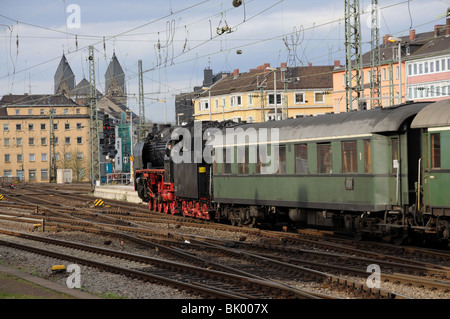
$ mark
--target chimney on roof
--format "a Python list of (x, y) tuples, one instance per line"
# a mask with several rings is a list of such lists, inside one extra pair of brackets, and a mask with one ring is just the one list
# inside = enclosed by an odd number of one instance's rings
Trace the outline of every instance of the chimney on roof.
[(437, 37), (441, 35), (442, 33), (442, 29), (446, 28), (446, 26), (442, 25), (435, 25), (434, 28), (434, 37)]
[(263, 67), (264, 69), (269, 68), (270, 68), (270, 63), (264, 63)]
[(335, 59), (334, 64), (335, 69), (336, 67), (340, 67), (340, 60), (336, 60)]
[(280, 66), (281, 69), (287, 69), (287, 63), (286, 62), (282, 62)]
[(389, 39), (390, 35), (386, 34), (387, 35), (383, 36), (383, 44), (386, 45), (389, 43), (388, 37)]
[(449, 36), (450, 34), (450, 7), (447, 11), (446, 27), (446, 36)]
[(310, 63), (309, 61), (308, 66), (311, 67), (312, 65), (311, 61)]
[(416, 35), (415, 30), (411, 29), (409, 33), (409, 39), (410, 41), (414, 41), (416, 39)]
[(239, 76), (239, 69), (234, 69), (233, 74), (233, 75), (235, 78)]

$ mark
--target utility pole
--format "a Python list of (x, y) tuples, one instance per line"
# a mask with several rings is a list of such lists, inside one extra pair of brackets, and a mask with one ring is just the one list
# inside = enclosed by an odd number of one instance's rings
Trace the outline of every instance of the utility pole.
[(364, 87), (362, 75), (361, 40), (360, 12), (359, 7), (359, 0), (346, 0), (345, 3), (345, 66), (346, 96), (346, 111), (350, 111), (359, 108), (359, 102), (363, 95), (363, 91)]
[(382, 105), (380, 98), (381, 96), (381, 77), (380, 60), (379, 31), (378, 0), (372, 0), (371, 11), (371, 78), (370, 82), (371, 102), (372, 108), (381, 107)]
[(263, 79), (260, 83), (259, 78), (259, 74), (257, 77), (257, 87), (260, 91), (260, 95), (261, 111), (261, 122), (265, 122), (265, 116), (264, 97), (264, 89), (267, 85), (267, 76), (265, 73)]
[(90, 93), (90, 128), (91, 150), (91, 191), (93, 192), (95, 189), (95, 181), (100, 181), (101, 177), (100, 168), (100, 159), (99, 136), (99, 123), (97, 105), (97, 99), (96, 88), (95, 75), (94, 52), (94, 47), (90, 45), (89, 50), (89, 71)]
[(55, 148), (55, 144), (54, 123), (54, 109), (52, 105), (50, 108), (49, 114), (50, 122), (50, 136), (49, 147), (50, 147), (49, 151), (50, 155), (49, 162), (49, 182), (56, 182), (56, 165)]
[(138, 72), (139, 100), (139, 114), (138, 135), (138, 142), (143, 142), (145, 138), (145, 111), (144, 102), (143, 81), (142, 60), (138, 60)]

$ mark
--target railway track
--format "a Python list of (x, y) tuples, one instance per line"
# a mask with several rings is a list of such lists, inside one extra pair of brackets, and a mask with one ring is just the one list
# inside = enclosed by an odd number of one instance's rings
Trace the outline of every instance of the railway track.
[[(192, 262), (200, 264), (206, 260), (210, 262), (208, 267), (220, 267), (209, 260), (218, 256), (227, 256), (229, 265), (236, 265), (238, 260), (242, 262), (242, 268), (221, 265), (223, 272), (256, 280), (263, 280), (286, 286), (282, 281), (294, 278), (320, 282), (331, 288), (352, 292), (355, 296), (367, 298), (400, 298), (404, 296), (379, 289), (370, 289), (366, 285), (338, 276), (346, 273), (366, 279), (368, 274), (360, 268), (367, 263), (377, 263), (394, 271), (400, 269), (409, 271), (410, 274), (382, 274), (383, 282), (404, 283), (421, 287), (446, 291), (448, 287), (448, 268), (438, 266), (429, 263), (415, 262), (394, 256), (383, 255), (352, 247), (343, 241), (338, 244), (329, 238), (297, 234), (270, 232), (246, 228), (245, 233), (278, 242), (274, 245), (263, 244), (263, 239), (259, 242), (239, 242), (193, 235), (146, 225), (149, 220), (153, 223), (164, 225), (182, 223), (183, 230), (192, 226), (208, 228), (215, 224), (200, 222), (190, 222), (175, 216), (148, 213), (142, 206), (134, 211), (133, 205), (112, 201), (107, 209), (90, 207), (89, 203), (91, 199), (59, 191), (49, 200), (50, 194), (46, 192), (44, 200), (42, 192), (36, 191), (10, 197), (23, 204), (23, 208), (32, 211), (39, 207), (39, 215), (33, 217), (42, 218), (47, 226), (63, 229), (73, 229), (96, 233), (100, 235), (119, 236), (138, 243), (175, 255), (183, 255)], [(327, 250), (341, 252), (342, 255), (310, 251), (293, 247), (298, 244), (323, 247)], [(33, 223), (33, 219), (25, 213), (0, 217), (12, 220)], [(18, 207), (12, 200), (7, 203), (2, 202), (0, 206)], [(223, 225), (223, 230), (237, 229), (228, 225)], [(254, 268), (256, 264), (263, 265), (261, 271)], [(201, 261), (195, 259), (202, 254), (206, 257)], [(330, 260), (339, 261), (337, 265), (331, 265)], [(438, 258), (447, 259), (445, 253)], [(428, 274), (428, 277), (418, 277), (422, 274)], [(288, 292), (279, 295), (289, 296)], [(348, 256), (352, 253), (358, 257)], [(204, 251), (208, 251), (209, 255), (205, 255)], [(160, 275), (165, 274), (163, 269)], [(311, 294), (314, 298), (319, 296)], [(437, 256), (430, 253), (429, 256)]]

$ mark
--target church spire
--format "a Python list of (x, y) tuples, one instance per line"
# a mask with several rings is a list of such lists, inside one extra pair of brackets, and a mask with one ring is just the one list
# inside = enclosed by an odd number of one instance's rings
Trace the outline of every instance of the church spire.
[(75, 76), (66, 58), (64, 52), (54, 76), (54, 94), (69, 94), (71, 90), (75, 87)]
[(126, 93), (126, 89), (125, 74), (114, 52), (112, 58), (105, 74), (105, 95), (111, 100), (115, 103), (120, 106), (126, 107), (127, 101)]

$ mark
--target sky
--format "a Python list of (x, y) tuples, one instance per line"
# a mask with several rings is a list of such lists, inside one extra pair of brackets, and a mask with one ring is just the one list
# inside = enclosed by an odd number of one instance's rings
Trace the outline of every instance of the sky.
[[(112, 0), (0, 0), (0, 96), (7, 94), (52, 94), (56, 69), (64, 53), (75, 75), (76, 84), (84, 78), (89, 79), (88, 48), (94, 45), (94, 55), (97, 89), (104, 94), (104, 74), (114, 52), (126, 74), (128, 107), (138, 115), (138, 61), (142, 59), (145, 112), (145, 119), (154, 122), (163, 122), (165, 107), (168, 122), (175, 122), (174, 98), (177, 94), (190, 92), (194, 86), (202, 86), (204, 68), (210, 67), (214, 73), (231, 72), (235, 69), (245, 72), (265, 63), (270, 63), (272, 67), (278, 67), (284, 61), (290, 66), (315, 65), (332, 65), (335, 60), (340, 60), (343, 65), (345, 56), (344, 37), (344, 0), (245, 0), (236, 8), (231, 0), (167, 0), (163, 1), (147, 0), (122, 1)], [(450, 5), (450, 0), (378, 0), (380, 37), (386, 34), (397, 36), (407, 35), (410, 29), (415, 29), (416, 33), (432, 31), (435, 24), (445, 24), (445, 14)], [(370, 49), (370, 16), (371, 0), (360, 0), (362, 42), (364, 53)]]

